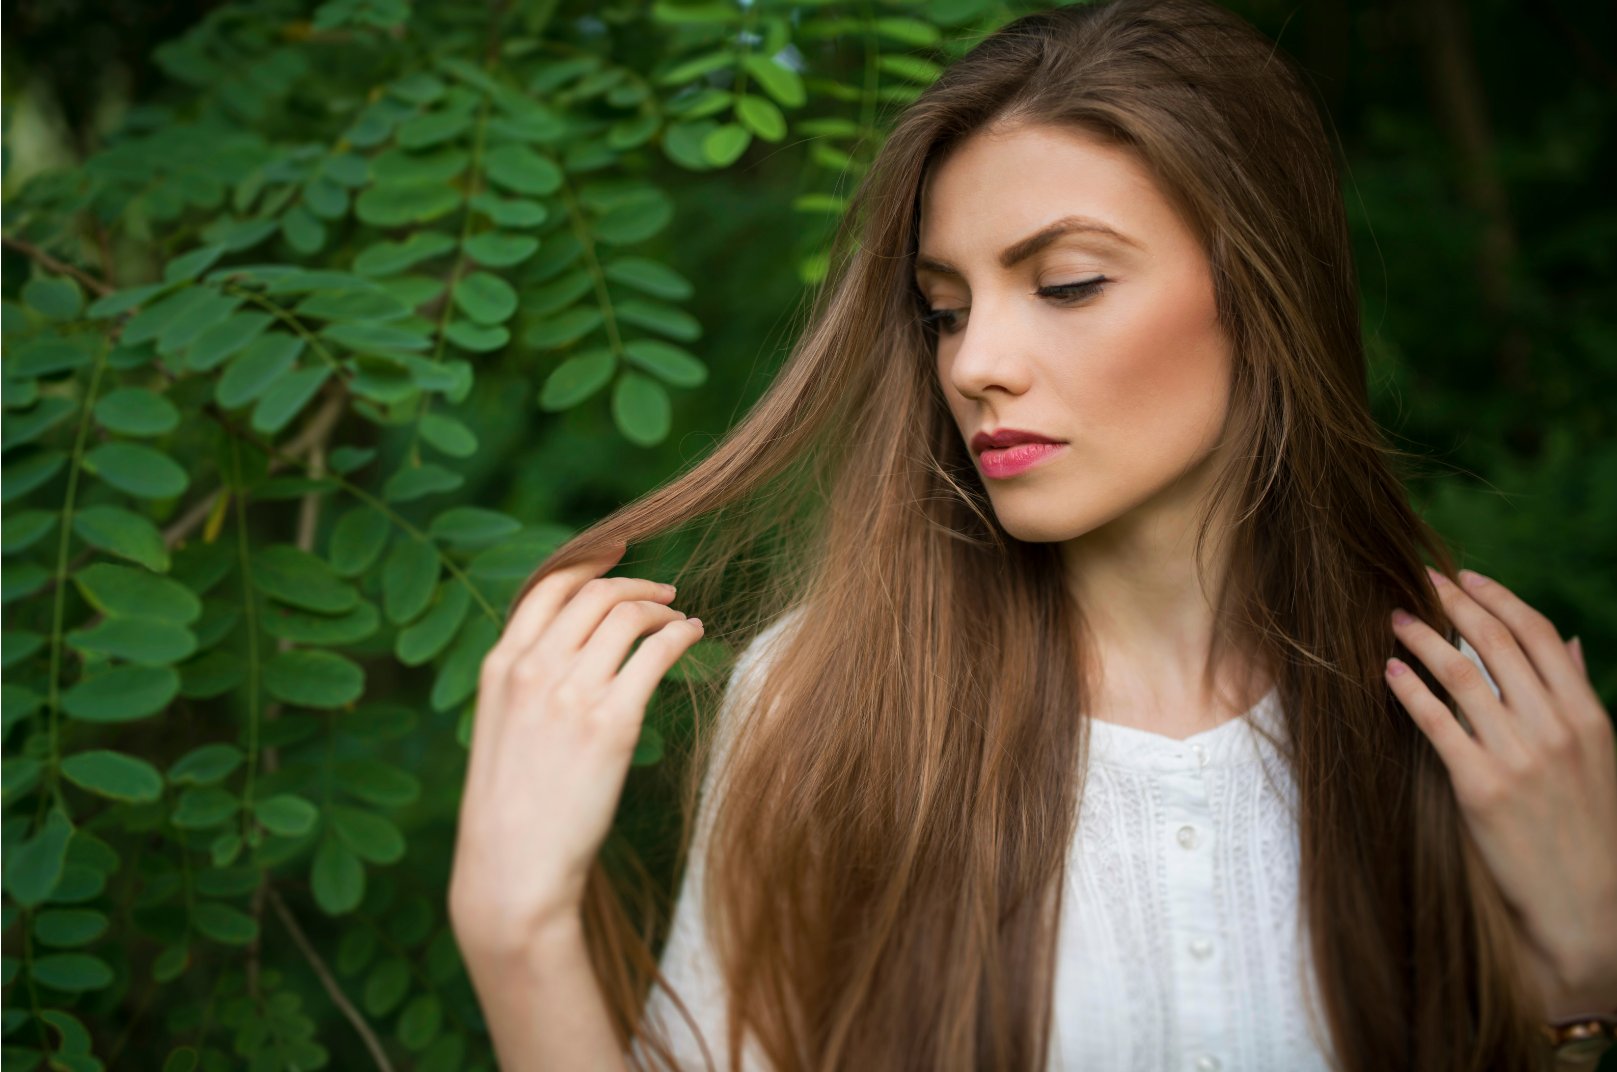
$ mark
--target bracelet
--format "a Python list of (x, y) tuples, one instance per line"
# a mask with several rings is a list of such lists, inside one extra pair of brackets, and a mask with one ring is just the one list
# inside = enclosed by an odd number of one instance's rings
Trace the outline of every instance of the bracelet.
[(1617, 1010), (1612, 1011), (1567, 1017), (1540, 1026), (1540, 1031), (1556, 1057), (1592, 1057), (1600, 1055), (1617, 1042)]

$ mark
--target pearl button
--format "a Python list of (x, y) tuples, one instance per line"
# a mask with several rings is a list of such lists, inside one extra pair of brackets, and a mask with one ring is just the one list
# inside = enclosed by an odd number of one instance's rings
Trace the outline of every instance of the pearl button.
[(1200, 744), (1195, 744), (1193, 750), (1197, 759), (1198, 766), (1206, 767), (1208, 760), (1206, 750), (1204, 746)]
[(1222, 1066), (1214, 1055), (1205, 1054), (1198, 1055), (1193, 1066), (1200, 1072), (1215, 1072)]
[(1213, 953), (1213, 945), (1211, 941), (1203, 938), (1195, 938), (1189, 944), (1190, 952), (1199, 959), (1206, 959)]
[(1196, 828), (1188, 824), (1181, 827), (1177, 832), (1177, 839), (1179, 844), (1187, 850), (1195, 847), (1198, 840)]

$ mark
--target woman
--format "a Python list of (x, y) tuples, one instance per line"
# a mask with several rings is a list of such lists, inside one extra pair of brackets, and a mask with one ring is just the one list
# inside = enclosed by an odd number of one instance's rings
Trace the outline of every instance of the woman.
[[(1274, 45), (1216, 5), (1122, 1), (1054, 9), (1015, 20), (954, 64), (897, 121), (839, 232), (833, 275), (779, 381), (708, 459), (560, 548), (519, 594), (506, 631), (485, 662), (450, 898), (452, 919), (506, 1070), (644, 1067), (817, 1069), (1304, 1068), (1461, 1070), (1549, 1067), (1544, 1022), (1617, 1008), (1617, 780), (1611, 728), (1574, 646), (1500, 583), (1460, 584), (1442, 540), (1410, 509), (1367, 405), (1354, 271), (1333, 161), (1318, 113)], [(705, 629), (690, 609), (743, 651), (721, 695), (695, 694), (698, 735), (685, 786), (688, 861), (660, 971), (598, 859), (654, 687)], [(680, 597), (647, 579), (605, 576), (627, 547), (702, 517), (713, 522)], [(1054, 442), (1016, 447), (1017, 429)]]

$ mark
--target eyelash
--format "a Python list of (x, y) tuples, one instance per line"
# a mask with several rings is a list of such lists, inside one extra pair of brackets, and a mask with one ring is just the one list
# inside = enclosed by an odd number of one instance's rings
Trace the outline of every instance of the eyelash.
[[(1109, 278), (1102, 276), (1094, 279), (1075, 283), (1056, 285), (1039, 288), (1036, 292), (1039, 296), (1052, 298), (1061, 303), (1067, 303), (1085, 299), (1100, 294)], [(949, 318), (962, 310), (954, 309), (923, 309), (920, 319), (924, 326), (944, 334), (954, 334), (956, 330), (942, 326)]]

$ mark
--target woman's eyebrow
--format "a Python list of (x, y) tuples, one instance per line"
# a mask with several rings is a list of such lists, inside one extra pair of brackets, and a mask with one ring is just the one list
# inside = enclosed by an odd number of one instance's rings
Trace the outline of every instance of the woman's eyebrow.
[[(999, 262), (1002, 268), (1009, 269), (1032, 256), (1062, 236), (1073, 233), (1085, 233), (1106, 240), (1140, 249), (1140, 243), (1099, 220), (1087, 216), (1069, 215), (1056, 220), (1030, 235), (1006, 247), (999, 255)], [(963, 274), (957, 268), (940, 259), (920, 252), (916, 258), (914, 271), (956, 276)]]

